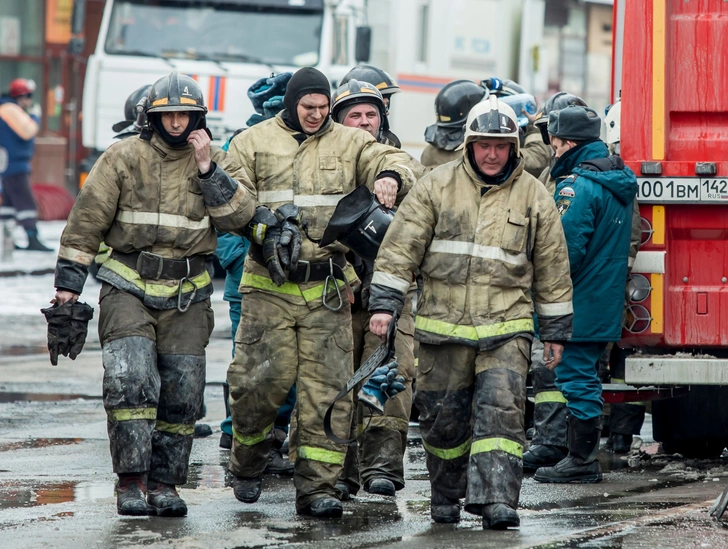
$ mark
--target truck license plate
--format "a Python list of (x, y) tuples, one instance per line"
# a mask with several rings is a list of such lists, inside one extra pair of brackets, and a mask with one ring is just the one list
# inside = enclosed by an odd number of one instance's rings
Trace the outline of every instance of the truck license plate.
[(728, 203), (728, 178), (668, 178), (638, 178), (638, 188), (637, 199), (643, 203), (695, 203), (699, 202), (720, 203)]

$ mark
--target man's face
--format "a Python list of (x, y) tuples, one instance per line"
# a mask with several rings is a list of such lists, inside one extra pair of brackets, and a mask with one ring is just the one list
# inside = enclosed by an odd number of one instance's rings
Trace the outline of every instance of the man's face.
[(486, 138), (473, 142), (473, 154), (475, 163), (483, 174), (490, 176), (495, 176), (501, 173), (509, 159), (512, 143), (508, 139), (502, 138)]
[(22, 109), (27, 110), (31, 105), (32, 107), (32, 96), (28, 95), (23, 95), (25, 96), (20, 96), (15, 99), (17, 103)]
[(171, 112), (162, 112), (161, 117), (162, 123), (164, 128), (170, 135), (175, 137), (181, 135), (186, 129), (189, 123), (189, 112), (183, 111), (175, 111)]
[(374, 105), (368, 104), (360, 104), (354, 106), (347, 114), (342, 123), (343, 125), (354, 128), (358, 128), (368, 132), (374, 137), (377, 138), (381, 122), (378, 109)]
[(565, 140), (555, 136), (551, 135), (550, 140), (551, 146), (554, 151), (556, 159), (558, 158), (576, 145), (574, 142)]
[(322, 126), (329, 112), (329, 100), (324, 94), (308, 94), (301, 97), (297, 106), (297, 113), (299, 118), (299, 122), (305, 133), (310, 134), (315, 134)]

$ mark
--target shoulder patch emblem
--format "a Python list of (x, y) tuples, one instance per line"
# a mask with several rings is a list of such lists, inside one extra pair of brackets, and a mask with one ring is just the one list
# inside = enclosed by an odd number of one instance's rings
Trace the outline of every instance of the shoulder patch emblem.
[(559, 191), (558, 196), (566, 197), (571, 198), (575, 197), (575, 192), (573, 188), (569, 186), (566, 186)]
[(563, 216), (569, 208), (571, 204), (571, 201), (566, 199), (561, 199), (563, 200), (558, 200), (556, 203), (558, 212), (560, 216)]

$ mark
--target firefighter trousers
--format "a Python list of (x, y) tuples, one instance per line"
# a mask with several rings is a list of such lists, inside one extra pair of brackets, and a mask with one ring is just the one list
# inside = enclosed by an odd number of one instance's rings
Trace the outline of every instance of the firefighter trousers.
[(545, 445), (567, 447), (567, 427), (566, 420), (567, 414), (566, 399), (561, 392), (555, 386), (556, 374), (544, 366), (543, 357), (543, 344), (536, 338), (532, 346), (532, 358), (531, 373), (535, 400), (534, 411), (534, 435), (530, 446)]
[[(229, 468), (238, 477), (250, 478), (262, 476), (273, 441), (273, 429), (278, 411), (285, 401), (291, 387), (295, 382), (297, 389), (297, 399), (289, 439), (290, 459), (295, 462), (294, 480), (297, 509), (303, 510), (316, 499), (326, 496), (340, 496), (335, 487), (345, 460), (346, 446), (329, 441), (323, 430), (323, 416), (339, 391), (353, 374), (351, 316), (348, 301), (337, 313), (320, 306), (312, 310), (309, 305), (292, 303), (284, 297), (259, 291), (243, 294), (241, 319), (235, 339), (235, 356), (228, 370), (233, 428), (233, 443)], [(332, 414), (332, 426), (337, 433), (346, 433), (351, 422), (351, 394), (337, 403)]]
[(103, 394), (114, 473), (147, 473), (150, 480), (173, 485), (180, 485), (186, 482), (195, 421), (202, 404), (206, 374), (205, 349), (214, 326), (214, 316), (209, 299), (192, 304), (186, 313), (180, 313), (177, 309), (159, 310), (148, 308), (137, 297), (104, 283), (100, 295), (99, 333), (102, 349), (104, 371)]
[[(367, 483), (375, 479), (386, 479), (391, 481), (397, 490), (404, 488), (404, 468), (403, 459), (406, 448), (408, 428), (412, 402), (412, 383), (414, 376), (414, 319), (412, 313), (412, 295), (409, 295), (398, 323), (398, 330), (395, 342), (395, 349), (399, 372), (405, 379), (405, 391), (390, 399), (385, 403), (383, 415), (370, 414), (364, 405), (357, 403), (352, 424), (351, 437), (361, 435), (357, 442), (353, 442), (349, 446), (341, 479), (348, 484), (352, 494), (356, 494), (361, 484), (366, 487)], [(354, 367), (356, 371), (383, 342), (380, 338), (369, 331), (369, 322), (372, 315), (365, 310), (360, 310), (352, 315), (354, 343)], [(353, 390), (356, 396), (360, 387)]]
[(466, 498), (465, 511), (481, 515), (485, 504), (504, 503), (515, 509), (518, 505), (522, 476), (522, 458), (525, 442), (524, 421), (526, 392), (525, 381), (530, 359), (530, 340), (519, 337), (491, 350), (481, 351), (474, 348), (455, 344), (433, 345), (420, 343), (415, 396), (415, 403), (420, 411), (420, 427), (432, 489), (450, 498)]

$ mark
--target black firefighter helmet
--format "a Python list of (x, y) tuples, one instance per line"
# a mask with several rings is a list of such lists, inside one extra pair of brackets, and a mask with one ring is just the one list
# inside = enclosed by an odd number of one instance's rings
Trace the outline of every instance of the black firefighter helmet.
[(113, 125), (111, 129), (115, 132), (120, 132), (128, 128), (136, 122), (141, 126), (139, 127), (146, 125), (146, 112), (137, 113), (137, 105), (143, 98), (147, 98), (152, 87), (151, 83), (134, 90), (126, 99), (124, 107), (124, 115), (125, 119)]
[[(154, 83), (147, 99), (146, 112), (150, 127), (169, 145), (176, 148), (184, 147), (187, 143), (187, 136), (196, 129), (205, 129), (212, 139), (211, 133), (206, 128), (205, 116), (207, 112), (202, 91), (198, 83), (189, 76), (181, 75), (176, 71), (158, 80)], [(189, 124), (182, 135), (172, 136), (166, 131), (161, 120), (161, 115), (166, 112), (189, 112)], [(143, 132), (142, 138), (146, 137)]]
[(425, 132), (425, 141), (440, 149), (449, 151), (454, 150), (464, 141), (464, 127), (468, 114), (473, 107), (488, 96), (488, 91), (483, 87), (470, 80), (457, 80), (444, 86), (437, 95), (435, 100), (436, 124), (429, 126)]
[(389, 111), (391, 96), (402, 91), (397, 83), (391, 75), (385, 71), (375, 66), (367, 64), (363, 64), (355, 67), (348, 72), (341, 81), (340, 85), (347, 84), (350, 80), (355, 79), (361, 82), (367, 82), (373, 85), (379, 90), (383, 97), (385, 105), (385, 109), (388, 114)]
[(337, 241), (348, 247), (354, 253), (365, 260), (371, 261), (375, 259), (386, 232), (394, 217), (394, 211), (387, 208), (380, 204), (366, 186), (361, 185), (340, 200), (323, 234), (319, 247), (323, 247)]
[(550, 144), (550, 140), (548, 132), (548, 126), (549, 114), (552, 112), (557, 112), (571, 105), (587, 107), (587, 103), (580, 97), (565, 91), (559, 91), (553, 95), (542, 104), (536, 115), (536, 119), (534, 123), (540, 130), (544, 143)]
[(372, 84), (367, 82), (351, 79), (345, 84), (343, 84), (337, 89), (333, 99), (332, 112), (332, 116), (336, 122), (343, 123), (343, 119), (339, 120), (340, 115), (345, 108), (360, 104), (370, 104), (375, 106), (379, 112), (380, 120), (379, 134), (376, 139), (381, 142), (381, 136), (389, 130), (388, 118), (386, 113), (386, 109), (381, 92)]

